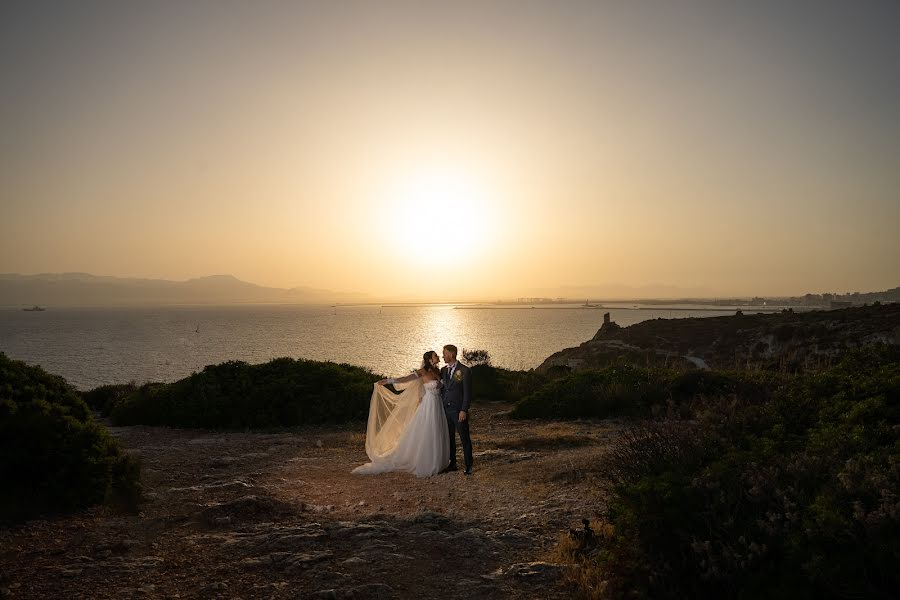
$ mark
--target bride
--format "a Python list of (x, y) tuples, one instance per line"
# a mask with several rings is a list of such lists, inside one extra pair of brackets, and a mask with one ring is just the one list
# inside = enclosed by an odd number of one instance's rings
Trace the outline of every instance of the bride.
[[(421, 477), (437, 474), (449, 464), (450, 452), (447, 421), (441, 405), (440, 395), (441, 377), (437, 366), (440, 361), (436, 352), (431, 351), (424, 353), (422, 367), (407, 377), (384, 379), (376, 383), (371, 400), (365, 447), (370, 462), (355, 468), (353, 474), (374, 474), (392, 471), (406, 471)], [(385, 383), (392, 383), (401, 393), (396, 394), (383, 387)]]

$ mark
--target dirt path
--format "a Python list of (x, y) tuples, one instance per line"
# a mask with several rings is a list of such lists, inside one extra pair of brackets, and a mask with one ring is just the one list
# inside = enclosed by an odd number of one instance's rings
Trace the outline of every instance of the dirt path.
[(552, 562), (552, 549), (560, 534), (604, 507), (594, 479), (585, 473), (621, 429), (613, 422), (522, 423), (504, 418), (509, 406), (494, 404), (474, 412), (475, 475), (467, 477), (460, 472), (423, 479), (397, 473), (372, 476), (351, 476), (351, 468), (365, 461), (363, 427), (310, 427), (284, 433), (226, 433), (141, 427), (111, 428), (129, 450), (142, 457), (146, 500), (137, 516), (118, 515), (96, 508), (74, 516), (35, 522), (0, 534), (0, 598), (444, 598), (500, 597), (567, 598), (572, 594), (559, 582), (560, 568)]

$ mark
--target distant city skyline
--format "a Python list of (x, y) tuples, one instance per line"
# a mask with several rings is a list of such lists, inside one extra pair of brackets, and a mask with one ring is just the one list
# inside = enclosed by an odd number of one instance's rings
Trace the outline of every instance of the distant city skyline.
[(177, 281), (221, 272), (268, 287), (299, 287), (428, 300), (559, 295), (594, 296), (601, 290), (644, 295), (767, 296), (889, 289), (900, 279), (900, 5), (889, 1), (629, 2), (499, 0), (495, 2), (232, 2), (212, 1), (128, 3), (89, 0), (69, 3), (4, 2), (0, 8), (0, 128), (0, 272), (84, 272)]

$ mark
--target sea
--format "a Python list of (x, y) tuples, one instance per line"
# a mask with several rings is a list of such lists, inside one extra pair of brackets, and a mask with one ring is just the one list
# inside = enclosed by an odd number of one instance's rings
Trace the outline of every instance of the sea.
[[(271, 305), (74, 308), (50, 307), (42, 312), (27, 312), (18, 307), (0, 308), (0, 352), (63, 377), (77, 388), (84, 391), (103, 384), (178, 380), (211, 365), (234, 359), (257, 364), (278, 357), (302, 358), (358, 365), (387, 376), (403, 375), (418, 367), (425, 350), (438, 350), (450, 342), (461, 349), (487, 349), (495, 366), (525, 370), (537, 367), (553, 353), (589, 340), (602, 325), (605, 312), (621, 327), (656, 318), (690, 318), (733, 315), (737, 307), (608, 303), (598, 306), (550, 304), (524, 305), (379, 305), (345, 306)], [(773, 310), (740, 307), (746, 313)]]

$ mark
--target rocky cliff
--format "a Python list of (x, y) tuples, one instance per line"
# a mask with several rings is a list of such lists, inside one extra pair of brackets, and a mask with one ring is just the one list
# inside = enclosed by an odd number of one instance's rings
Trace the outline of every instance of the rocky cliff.
[(537, 368), (539, 372), (550, 373), (601, 367), (617, 363), (692, 368), (779, 368), (792, 369), (824, 366), (831, 363), (847, 350), (879, 343), (900, 345), (900, 304), (894, 303), (824, 311), (796, 312), (788, 311), (772, 314), (759, 314), (718, 317), (649, 320), (623, 328), (612, 322), (605, 323), (593, 338), (577, 347), (565, 349), (550, 356)]

